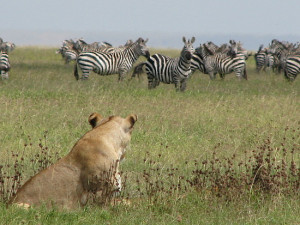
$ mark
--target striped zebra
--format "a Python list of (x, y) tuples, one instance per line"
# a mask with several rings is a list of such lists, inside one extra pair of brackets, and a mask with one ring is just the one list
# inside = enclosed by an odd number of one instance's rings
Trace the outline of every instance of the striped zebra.
[(15, 46), (15, 44), (11, 42), (3, 42), (3, 40), (1, 37), (0, 42), (0, 51), (3, 52), (9, 53), (10, 52), (14, 50)]
[(236, 46), (230, 46), (229, 45), (230, 49), (227, 53), (213, 53), (204, 43), (203, 48), (204, 46), (204, 52), (205, 50), (208, 54), (209, 55), (204, 57), (204, 64), (206, 71), (209, 75), (211, 79), (211, 80), (215, 79), (217, 73), (219, 73), (222, 79), (226, 75), (224, 74), (228, 74), (232, 72), (235, 72), (236, 76), (240, 79), (241, 77), (247, 80), (247, 76), (245, 58), (245, 54), (243, 53), (239, 53), (235, 47)]
[(71, 39), (69, 40), (67, 40), (63, 41), (63, 44), (61, 48), (56, 51), (56, 54), (61, 54), (63, 59), (64, 59), (66, 64), (67, 64), (72, 61), (75, 61), (77, 58), (80, 52), (80, 50), (76, 47), (80, 45), (78, 45), (78, 41), (76, 41), (76, 42)]
[[(286, 42), (282, 42), (277, 40), (278, 39), (273, 39), (271, 42), (269, 49), (272, 54), (274, 58), (273, 70), (277, 70), (279, 72), (284, 71), (284, 74), (286, 74), (286, 70), (285, 70), (287, 58), (294, 55), (299, 55), (295, 53), (294, 45), (290, 43)], [(285, 76), (286, 78), (288, 77), (286, 76)]]
[[(191, 64), (191, 69), (193, 74), (197, 69), (201, 72), (205, 74), (207, 74), (204, 63), (204, 58), (208, 56), (209, 54), (205, 51), (203, 49), (203, 45), (201, 45), (197, 48), (196, 48), (194, 53), (192, 57)], [(218, 52), (222, 52), (226, 51), (227, 46), (225, 44), (220, 47), (213, 43), (213, 42), (210, 41), (206, 43), (206, 45), (210, 50), (210, 51), (214, 53)]]
[(191, 62), (192, 56), (194, 52), (193, 44), (195, 40), (193, 36), (191, 40), (187, 40), (183, 37), (184, 46), (181, 52), (180, 57), (172, 58), (159, 54), (152, 55), (148, 60), (137, 65), (134, 70), (132, 77), (136, 74), (141, 73), (144, 65), (145, 65), (145, 69), (147, 74), (148, 82), (148, 88), (151, 89), (155, 88), (161, 82), (168, 84), (175, 84), (176, 91), (184, 91), (186, 88), (186, 84), (187, 80), (192, 73), (191, 68)]
[(10, 68), (9, 57), (7, 53), (5, 52), (0, 52), (0, 72), (2, 80), (10, 78), (9, 77), (8, 71), (10, 70)]
[(206, 73), (206, 70), (204, 65), (204, 61), (202, 55), (199, 53), (198, 48), (196, 48), (191, 60), (191, 69), (193, 74), (196, 70), (198, 70), (203, 73)]
[(284, 73), (285, 78), (289, 81), (294, 81), (299, 73), (300, 73), (300, 55), (296, 55), (294, 56), (289, 56), (286, 60), (285, 64)]
[(256, 70), (258, 74), (263, 68), (263, 71), (265, 71), (267, 66), (268, 66), (268, 59), (269, 59), (271, 55), (269, 54), (268, 53), (266, 48), (263, 48), (263, 44), (262, 46), (261, 44), (258, 50), (255, 54), (254, 56), (256, 64)]
[(96, 73), (100, 75), (104, 75), (119, 74), (119, 81), (123, 80), (126, 74), (132, 67), (134, 63), (135, 63), (139, 56), (144, 56), (149, 59), (150, 54), (148, 49), (146, 45), (147, 40), (140, 38), (137, 41), (128, 46), (122, 51), (117, 51), (112, 53), (96, 52), (83, 52), (79, 54), (77, 61), (74, 68), (74, 75), (77, 80), (79, 79), (78, 68), (79, 66), (82, 72), (82, 76), (81, 79), (83, 80), (88, 79), (90, 71), (94, 71)]
[(56, 51), (57, 54), (61, 54), (63, 59), (64, 59), (66, 64), (67, 64), (72, 61), (75, 61), (77, 58), (79, 54), (79, 52), (73, 48), (69, 46), (64, 46), (62, 47)]
[[(203, 45), (201, 45), (197, 48), (196, 48), (191, 60), (191, 69), (193, 74), (197, 69), (201, 72), (205, 74), (207, 74), (204, 63), (204, 57), (207, 56), (205, 51), (203, 51)], [(220, 48), (212, 42), (207, 42), (206, 45), (209, 46), (210, 50), (214, 52), (215, 52)]]

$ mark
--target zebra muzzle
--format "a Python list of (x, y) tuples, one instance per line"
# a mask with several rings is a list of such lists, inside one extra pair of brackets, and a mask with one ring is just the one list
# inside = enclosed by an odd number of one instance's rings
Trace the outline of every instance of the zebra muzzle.
[(186, 52), (185, 56), (187, 60), (191, 60), (192, 56), (193, 55), (189, 52)]
[(148, 60), (150, 57), (150, 52), (148, 51), (145, 52), (145, 56)]

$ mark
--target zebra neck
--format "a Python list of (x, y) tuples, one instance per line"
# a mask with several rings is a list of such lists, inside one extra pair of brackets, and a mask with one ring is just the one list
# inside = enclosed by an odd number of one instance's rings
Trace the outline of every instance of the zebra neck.
[(185, 70), (186, 71), (190, 70), (191, 68), (191, 60), (187, 60), (185, 57), (181, 56), (180, 56), (178, 64), (182, 67), (181, 68)]
[(139, 55), (135, 50), (135, 46), (131, 47), (133, 48), (126, 49), (128, 50), (124, 53), (127, 55), (127, 59), (131, 62), (133, 63), (138, 59)]

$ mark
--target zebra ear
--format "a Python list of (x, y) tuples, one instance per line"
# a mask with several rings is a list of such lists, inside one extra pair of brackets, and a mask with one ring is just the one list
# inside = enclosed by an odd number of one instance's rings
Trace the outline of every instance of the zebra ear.
[(183, 39), (182, 39), (184, 43), (186, 43), (186, 39), (183, 35)]
[(148, 41), (148, 37), (146, 40), (144, 40), (145, 45)]
[(137, 41), (135, 42), (140, 43), (144, 40), (141, 38), (141, 37), (140, 38), (139, 37)]
[(192, 36), (191, 43), (194, 43), (195, 41), (195, 37), (193, 37)]

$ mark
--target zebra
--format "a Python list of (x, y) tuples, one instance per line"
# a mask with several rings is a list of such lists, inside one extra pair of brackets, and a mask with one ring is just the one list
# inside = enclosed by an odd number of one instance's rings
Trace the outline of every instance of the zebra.
[(193, 74), (197, 69), (201, 72), (204, 73), (206, 73), (206, 70), (204, 64), (203, 58), (199, 51), (199, 48), (196, 48), (191, 60), (191, 69)]
[(192, 73), (191, 68), (191, 62), (192, 56), (194, 52), (193, 44), (195, 40), (193, 36), (191, 40), (187, 40), (183, 37), (184, 46), (181, 52), (180, 57), (175, 58), (171, 58), (160, 54), (155, 54), (148, 58), (148, 60), (137, 65), (134, 70), (132, 77), (136, 74), (141, 73), (144, 65), (146, 70), (148, 81), (148, 89), (152, 89), (156, 87), (161, 82), (168, 84), (175, 84), (176, 91), (184, 91), (186, 88), (186, 84), (187, 80)]
[(65, 63), (67, 64), (72, 61), (75, 61), (77, 58), (80, 52), (80, 50), (76, 47), (80, 45), (77, 45), (78, 41), (76, 41), (76, 42), (71, 39), (69, 40), (67, 40), (63, 41), (63, 44), (61, 48), (56, 51), (56, 54), (61, 54), (63, 59), (65, 59)]
[(11, 42), (3, 42), (3, 40), (1, 37), (0, 42), (0, 51), (3, 52), (9, 53), (10, 52), (14, 50), (15, 46), (15, 44)]
[(5, 52), (0, 52), (0, 72), (2, 79), (2, 80), (10, 78), (9, 77), (8, 71), (10, 70), (10, 66), (9, 57), (7, 53)]
[(118, 80), (121, 81), (124, 79), (125, 75), (132, 67), (134, 63), (135, 63), (139, 56), (144, 56), (147, 58), (151, 57), (147, 46), (146, 45), (148, 39), (145, 40), (140, 37), (138, 40), (125, 48), (121, 51), (117, 51), (112, 53), (98, 52), (84, 52), (80, 53), (77, 59), (74, 69), (74, 75), (77, 80), (79, 79), (78, 68), (79, 66), (82, 72), (82, 76), (81, 79), (84, 80), (88, 79), (90, 71), (93, 71), (100, 75), (109, 75), (118, 73), (119, 75)]
[[(191, 64), (191, 69), (193, 74), (197, 69), (201, 72), (205, 74), (207, 74), (204, 63), (204, 57), (208, 56), (208, 53), (205, 51), (203, 51), (203, 45), (201, 45), (197, 48), (196, 48), (194, 53), (192, 57)], [(206, 43), (206, 45), (211, 51), (215, 53), (218, 52), (223, 52), (227, 50), (227, 48), (226, 44), (224, 44), (220, 47), (213, 43), (213, 42), (210, 41)]]
[[(197, 69), (201, 72), (205, 74), (207, 74), (204, 63), (204, 59), (206, 52), (203, 51), (203, 46), (201, 45), (197, 48), (196, 48), (191, 60), (191, 69), (193, 74)], [(206, 45), (209, 46), (210, 50), (214, 52), (216, 52), (219, 47), (215, 44), (212, 42), (207, 42)]]
[(263, 68), (263, 71), (266, 71), (266, 68), (273, 68), (274, 62), (275, 60), (273, 55), (268, 48), (263, 48), (263, 44), (262, 46), (261, 44), (257, 52), (254, 56), (256, 64), (256, 70), (258, 74)]
[(225, 75), (232, 72), (235, 72), (236, 76), (240, 79), (242, 77), (247, 80), (247, 76), (245, 58), (245, 54), (243, 53), (239, 53), (235, 47), (237, 46), (230, 46), (230, 50), (226, 53), (220, 52), (222, 53), (213, 53), (204, 43), (203, 48), (204, 46), (204, 51), (206, 51), (209, 55), (204, 57), (204, 64), (206, 71), (209, 75), (211, 80), (215, 79), (216, 74), (219, 73), (222, 79)]
[[(286, 68), (285, 70), (287, 60), (290, 56), (299, 55), (297, 52), (298, 51), (293, 44), (286, 42), (281, 42), (276, 39), (273, 39), (271, 42), (269, 49), (272, 54), (274, 58), (274, 62), (273, 69), (274, 71), (276, 68), (279, 73), (282, 69), (284, 72), (285, 75), (286, 73)], [(290, 79), (286, 77), (288, 76), (284, 76), (288, 79)]]
[(300, 55), (293, 55), (295, 56), (291, 56), (287, 57), (286, 62), (285, 60), (284, 74), (285, 78), (289, 81), (294, 81), (299, 73), (300, 73)]
[(72, 61), (75, 61), (77, 58), (79, 54), (79, 52), (75, 49), (69, 46), (64, 46), (62, 47), (56, 51), (57, 54), (61, 54), (64, 59), (65, 59), (65, 63), (67, 64)]

